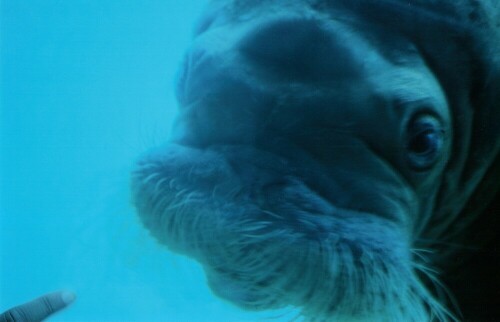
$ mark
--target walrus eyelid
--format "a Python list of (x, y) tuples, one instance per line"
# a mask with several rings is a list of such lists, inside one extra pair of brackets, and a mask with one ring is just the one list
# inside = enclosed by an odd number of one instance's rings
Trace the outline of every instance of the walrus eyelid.
[(446, 132), (442, 125), (442, 122), (432, 113), (417, 113), (412, 117), (407, 125), (405, 139), (405, 150), (408, 162), (413, 169), (419, 171), (429, 170), (436, 164), (442, 154)]

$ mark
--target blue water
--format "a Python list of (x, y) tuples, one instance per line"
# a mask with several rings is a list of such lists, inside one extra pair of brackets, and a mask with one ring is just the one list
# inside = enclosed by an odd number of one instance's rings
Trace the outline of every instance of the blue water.
[(1, 131), (0, 312), (52, 290), (69, 289), (77, 292), (77, 300), (71, 307), (50, 319), (56, 321), (250, 321), (274, 315), (243, 312), (214, 297), (206, 285), (201, 268), (191, 260), (169, 253), (155, 243), (140, 225), (130, 205), (128, 189), (128, 173), (134, 160), (141, 152), (165, 139), (176, 108), (173, 92), (173, 78), (183, 52), (188, 45), (193, 23), (206, 1), (166, 0), (151, 1), (47, 0), (4, 0), (1, 9), (1, 75)]

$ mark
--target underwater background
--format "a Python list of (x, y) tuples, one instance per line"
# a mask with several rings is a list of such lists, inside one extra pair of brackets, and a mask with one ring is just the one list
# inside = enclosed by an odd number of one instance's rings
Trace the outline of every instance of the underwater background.
[(130, 204), (129, 187), (129, 171), (139, 154), (164, 141), (176, 110), (173, 86), (177, 67), (188, 45), (195, 20), (206, 2), (199, 0), (116, 1), (84, 0), (2, 0), (1, 5), (1, 174), (0, 187), (0, 312), (51, 291), (61, 289), (73, 290), (77, 295), (76, 303), (49, 319), (55, 321), (221, 321), (291, 320), (290, 314), (244, 312), (215, 297), (208, 288), (200, 266), (187, 258), (170, 253), (156, 243), (141, 226)]

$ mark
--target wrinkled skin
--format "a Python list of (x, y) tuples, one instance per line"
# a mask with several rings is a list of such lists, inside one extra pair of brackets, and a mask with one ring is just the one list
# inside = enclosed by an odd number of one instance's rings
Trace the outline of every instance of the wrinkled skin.
[(495, 230), (493, 217), (494, 207), (486, 208), (497, 192), (500, 110), (499, 58), (491, 57), (498, 40), (498, 30), (488, 24), (492, 8), (478, 5), (427, 1), (269, 1), (214, 1), (201, 20), (179, 76), (177, 92), (181, 110), (168, 143), (142, 156), (132, 177), (133, 200), (146, 228), (171, 250), (192, 256), (203, 265), (211, 288), (218, 295), (242, 307), (257, 310), (296, 306), (305, 318), (312, 321), (414, 321), (462, 319), (460, 308), (455, 306), (439, 280), (444, 276), (458, 292), (457, 298), (464, 315), (494, 314), (475, 307), (472, 299), (461, 298), (460, 288), (469, 274), (468, 246), (477, 249), (495, 242), (493, 238), (473, 239), (470, 228)]

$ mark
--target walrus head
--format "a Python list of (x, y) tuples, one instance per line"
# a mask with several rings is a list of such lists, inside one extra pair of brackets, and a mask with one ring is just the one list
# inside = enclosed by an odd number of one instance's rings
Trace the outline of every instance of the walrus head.
[(145, 226), (161, 242), (172, 250), (195, 258), (203, 265), (211, 288), (218, 295), (242, 307), (259, 310), (294, 306), (300, 308), (304, 317), (314, 320), (420, 321), (453, 319), (434, 269), (446, 266), (452, 253), (451, 242), (460, 243), (460, 235), (498, 190), (498, 182), (486, 179), (498, 170), (500, 107), (500, 60), (492, 54), (498, 47), (499, 26), (494, 24), (500, 6), (473, 1), (319, 0), (219, 1), (212, 2), (198, 27), (180, 73), (177, 90), (180, 107), (178, 118), (168, 142), (142, 156), (132, 176), (133, 201)]

